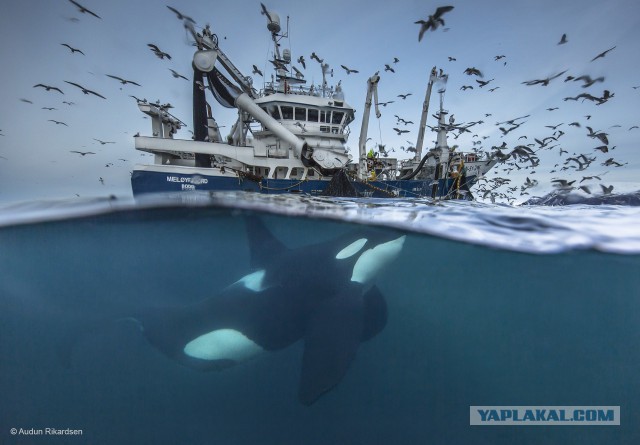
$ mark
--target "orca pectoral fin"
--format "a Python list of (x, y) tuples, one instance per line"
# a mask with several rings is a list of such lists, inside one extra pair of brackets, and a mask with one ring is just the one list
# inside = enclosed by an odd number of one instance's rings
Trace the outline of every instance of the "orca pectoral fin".
[(299, 399), (303, 404), (308, 406), (315, 402), (320, 396), (338, 384), (345, 374), (355, 355), (362, 338), (364, 321), (364, 308), (363, 299), (360, 292), (344, 292), (333, 298), (323, 302), (311, 316), (304, 339), (305, 343), (299, 392)]
[(374, 286), (364, 294), (364, 320), (362, 336), (361, 340), (364, 342), (369, 340), (381, 332), (387, 324), (387, 305), (383, 295), (377, 287)]

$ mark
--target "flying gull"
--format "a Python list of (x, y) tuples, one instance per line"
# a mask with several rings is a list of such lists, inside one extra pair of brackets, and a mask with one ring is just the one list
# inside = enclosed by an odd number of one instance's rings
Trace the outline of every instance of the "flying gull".
[(253, 68), (252, 72), (253, 74), (257, 74), (263, 77), (263, 73), (258, 68), (256, 65), (253, 65), (252, 68)]
[(167, 53), (162, 51), (154, 44), (147, 44), (148, 47), (153, 51), (155, 55), (161, 59), (167, 58), (167, 59), (171, 60), (171, 56)]
[(529, 86), (533, 85), (540, 84), (543, 86), (545, 86), (549, 85), (550, 81), (564, 74), (568, 70), (565, 70), (555, 75), (548, 77), (544, 79), (539, 79), (528, 81), (523, 82), (521, 83)]
[(114, 144), (115, 142), (108, 141), (104, 141), (94, 138), (92, 139), (98, 142), (102, 145), (109, 144)]
[(39, 83), (33, 86), (34, 88), (39, 87), (45, 88), (47, 92), (48, 91), (55, 90), (61, 93), (62, 94), (64, 94), (62, 90), (60, 88), (47, 85)]
[(442, 15), (454, 9), (454, 6), (442, 6), (437, 8), (434, 14), (429, 16), (428, 20), (419, 20), (413, 23), (421, 25), (418, 40), (421, 41), (423, 37), (425, 32), (429, 30), (435, 31), (440, 25), (444, 26), (445, 24), (444, 20), (442, 19)]
[(584, 83), (581, 87), (586, 88), (591, 86), (596, 82), (602, 82), (606, 79), (602, 76), (598, 77), (594, 79), (593, 79), (588, 75), (583, 75), (572, 80), (575, 81), (580, 81), (580, 80), (584, 81)]
[(106, 74), (106, 76), (117, 80), (121, 82), (120, 83), (124, 85), (128, 84), (132, 84), (137, 86), (141, 86), (141, 85), (133, 81), (127, 80), (117, 76)]
[(181, 12), (174, 8), (170, 6), (166, 5), (166, 7), (170, 10), (175, 13), (178, 19), (187, 21), (193, 23), (191, 24), (196, 24), (195, 20), (190, 17), (183, 14)]
[(464, 70), (464, 72), (465, 74), (470, 75), (476, 75), (480, 77), (483, 77), (483, 75), (481, 72), (481, 71), (474, 67), (469, 67)]
[(83, 55), (85, 55), (81, 50), (73, 47), (66, 43), (64, 43), (60, 45), (66, 47), (70, 50), (72, 54), (76, 52), (78, 52)]
[(176, 78), (181, 78), (185, 80), (189, 80), (188, 78), (178, 73), (174, 70), (170, 68), (169, 68), (172, 73), (173, 77)]
[(606, 54), (616, 48), (616, 46), (613, 47), (606, 50), (594, 57), (591, 61), (592, 62), (599, 58), (603, 58)]
[(81, 13), (87, 13), (99, 19), (101, 19), (101, 17), (96, 14), (83, 6), (80, 4), (73, 0), (68, 0), (77, 7)]
[(80, 88), (85, 95), (90, 94), (106, 99), (107, 98), (98, 93), (88, 89), (78, 84), (73, 82), (65, 81), (67, 83), (77, 87)]
[(341, 65), (341, 67), (345, 70), (347, 75), (351, 74), (352, 73), (359, 73), (359, 71), (354, 69), (351, 69), (344, 65)]

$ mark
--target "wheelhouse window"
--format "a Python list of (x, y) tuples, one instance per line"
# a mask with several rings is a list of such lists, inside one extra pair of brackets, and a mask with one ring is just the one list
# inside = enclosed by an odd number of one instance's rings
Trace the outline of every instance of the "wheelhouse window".
[(350, 124), (354, 119), (353, 113), (347, 113), (345, 117), (345, 119), (343, 125), (346, 126)]
[(295, 107), (295, 120), (302, 121), (306, 121), (306, 108), (299, 107)]
[(270, 105), (267, 110), (268, 112), (274, 119), (279, 120), (281, 119), (279, 107), (275, 105)]
[(339, 125), (342, 121), (344, 114), (343, 112), (334, 111), (332, 116), (332, 120), (331, 123), (333, 124), (337, 124)]
[(330, 111), (326, 111), (322, 110), (321, 112), (320, 110), (320, 122), (325, 123), (330, 123), (330, 119), (331, 113)]
[(313, 122), (318, 122), (318, 118), (319, 114), (317, 109), (313, 109), (311, 108), (309, 109), (308, 110), (308, 121)]
[(293, 107), (289, 106), (282, 106), (281, 109), (282, 115), (282, 119), (285, 120), (292, 120), (293, 118)]

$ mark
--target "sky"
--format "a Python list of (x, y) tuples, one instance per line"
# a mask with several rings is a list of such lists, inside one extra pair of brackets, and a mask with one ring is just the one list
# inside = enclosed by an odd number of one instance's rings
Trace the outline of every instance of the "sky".
[[(333, 68), (332, 84), (341, 81), (347, 102), (357, 110), (347, 146), (356, 159), (368, 77), (380, 71), (379, 101), (395, 101), (382, 109), (382, 118), (372, 117), (369, 127), (370, 146), (382, 144), (400, 158), (411, 157), (399, 149), (415, 143), (429, 73), (434, 65), (449, 75), (444, 107), (455, 116), (456, 124), (483, 121), (455, 140), (451, 134), (448, 143), (468, 152), (473, 146), (487, 151), (506, 143), (506, 152), (521, 144), (531, 144), (541, 162), (535, 167), (497, 165), (486, 178), (490, 181), (497, 177), (510, 180), (495, 193), (517, 186), (511, 193), (517, 202), (552, 191), (554, 179), (576, 180), (576, 184), (589, 184), (593, 194), (601, 193), (599, 184), (615, 186), (614, 192), (640, 190), (640, 128), (640, 92), (640, 42), (640, 4), (634, 0), (584, 1), (541, 0), (530, 2), (498, 0), (434, 3), (427, 1), (335, 0), (317, 1), (265, 0), (265, 7), (279, 14), (284, 28), (289, 17), (289, 40), (282, 45), (290, 48), (294, 61), (302, 54), (306, 60), (305, 79), (316, 84), (321, 81), (320, 65), (309, 57), (314, 51)], [(191, 82), (171, 76), (171, 68), (190, 79), (193, 48), (180, 20), (166, 6), (172, 6), (218, 35), (221, 49), (245, 75), (250, 75), (254, 64), (266, 74), (270, 71), (271, 42), (259, 1), (239, 0), (160, 2), (149, 0), (83, 0), (78, 2), (102, 18), (80, 13), (69, 0), (25, 0), (7, 2), (0, 17), (0, 42), (2, 97), (0, 108), (0, 204), (39, 199), (105, 196), (131, 196), (130, 174), (136, 164), (153, 162), (150, 156), (134, 149), (134, 134), (151, 135), (151, 122), (141, 113), (131, 95), (174, 105), (173, 114), (189, 125), (175, 137), (191, 139)], [(438, 6), (453, 5), (454, 9), (443, 16), (446, 25), (428, 33), (418, 42), (420, 26), (414, 21), (427, 18)], [(221, 108), (209, 95), (215, 117), (225, 137), (235, 120), (235, 113)], [(602, 143), (588, 136), (586, 125), (609, 136), (608, 154), (593, 149)], [(615, 95), (600, 106), (589, 100), (563, 100), (585, 92), (601, 98), (605, 89)], [(497, 123), (527, 115), (521, 126), (504, 135)], [(578, 163), (565, 160), (582, 154), (596, 158), (585, 171), (577, 171)], [(411, 132), (398, 136), (392, 128), (399, 127), (394, 114), (417, 124), (402, 126)], [(583, 89), (583, 82), (564, 79), (586, 75), (605, 79)], [(534, 139), (542, 140), (560, 129), (565, 133), (542, 150)], [(157, 58), (146, 45), (151, 42), (172, 56), (171, 60)], [(567, 71), (544, 86), (523, 84)], [(75, 82), (106, 97), (87, 95), (64, 81)], [(59, 87), (65, 94), (33, 87), (39, 83)], [(142, 85), (122, 84), (106, 75), (119, 76)], [(463, 73), (470, 66), (481, 70), (483, 78)], [(434, 147), (435, 133), (427, 132), (425, 147)], [(538, 183), (519, 195), (527, 178)], [(620, 167), (601, 165), (610, 158), (624, 166)], [(261, 87), (263, 78), (254, 74), (254, 86)], [(348, 76), (340, 64), (359, 71)], [(597, 54), (614, 47), (605, 56), (592, 61)], [(432, 95), (431, 110), (436, 111), (437, 95)], [(481, 89), (476, 80), (492, 80)], [(385, 63), (393, 66), (395, 73), (384, 71)], [(72, 53), (63, 43), (83, 51)], [(567, 43), (559, 45), (562, 34), (567, 34)], [(426, 124), (434, 125), (435, 119), (430, 115)], [(71, 151), (95, 152), (84, 156)], [(405, 101), (397, 95), (411, 93)]]

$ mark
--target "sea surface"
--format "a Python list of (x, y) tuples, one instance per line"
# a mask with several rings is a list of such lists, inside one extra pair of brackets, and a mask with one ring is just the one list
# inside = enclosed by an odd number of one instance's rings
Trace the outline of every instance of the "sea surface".
[[(512, 206), (418, 200), (360, 200), (232, 194), (152, 198), (136, 202), (124, 199), (32, 202), (0, 208), (0, 444), (318, 444), (567, 444), (640, 443), (640, 212), (640, 207), (620, 205)], [(303, 342), (222, 371), (201, 373), (171, 360), (150, 345), (131, 316), (143, 307), (188, 305), (212, 296), (251, 271), (246, 218), (259, 218), (287, 249), (328, 242), (342, 234), (378, 227), (392, 235), (407, 235), (401, 255), (378, 274), (376, 284), (386, 301), (389, 319), (380, 334), (361, 344), (349, 369), (338, 385), (309, 407), (297, 401)], [(620, 426), (469, 426), (470, 406), (620, 406)], [(36, 433), (47, 428), (81, 430), (82, 435), (56, 437)], [(294, 260), (283, 273), (292, 277), (303, 272)], [(12, 427), (33, 433), (11, 435)]]

